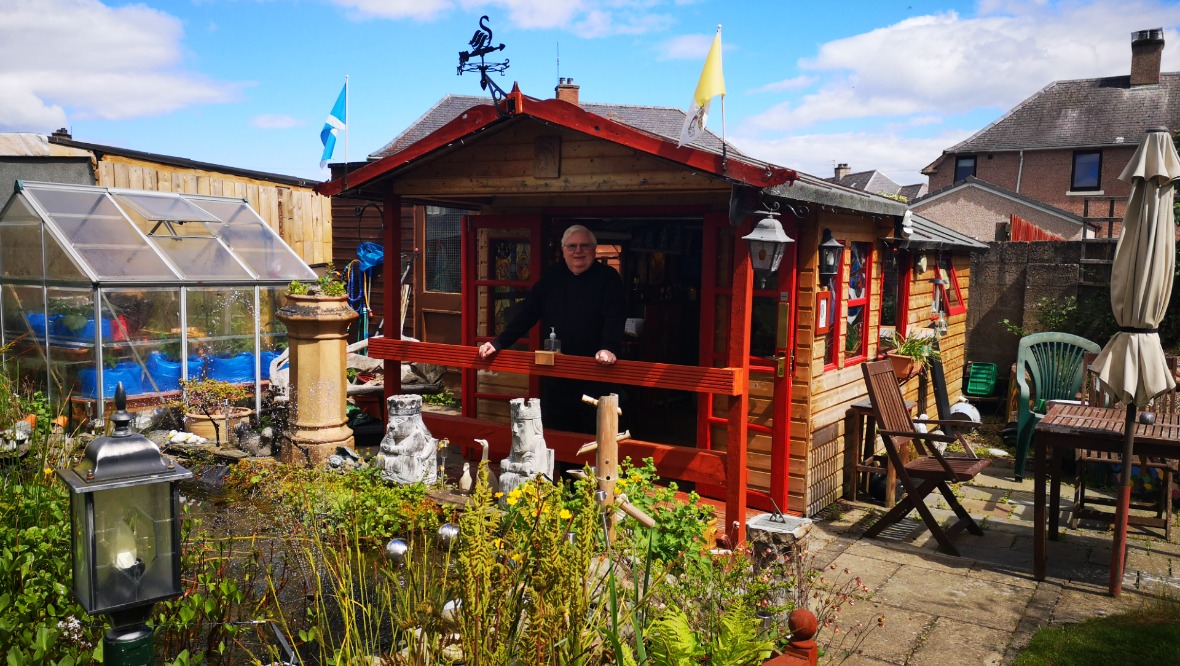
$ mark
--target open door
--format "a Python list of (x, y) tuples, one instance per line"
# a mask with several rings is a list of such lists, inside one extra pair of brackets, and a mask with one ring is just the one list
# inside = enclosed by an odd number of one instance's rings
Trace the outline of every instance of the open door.
[[(790, 243), (777, 272), (764, 283), (757, 276), (754, 281), (753, 308), (745, 316), (751, 317), (751, 329), (747, 457), (748, 502), (750, 507), (786, 512), (788, 504), (790, 463), (790, 412), (795, 340), (796, 263), (797, 245)], [(722, 367), (725, 361), (731, 322), (734, 316), (731, 279), (736, 252), (748, 252), (747, 243), (740, 238), (752, 231), (754, 219), (748, 219), (739, 227), (732, 227), (724, 214), (705, 217), (702, 282), (701, 364)], [(701, 395), (698, 422), (698, 444), (704, 448), (721, 451), (726, 448), (726, 413), (729, 397)], [(725, 488), (701, 484), (697, 489), (702, 495), (723, 498)], [(788, 219), (781, 221), (788, 236), (797, 237), (797, 221)]]
[[(499, 216), (480, 215), (464, 217), (462, 264), (464, 289), (462, 315), (463, 345), (476, 346), (492, 339), (501, 332), (514, 313), (513, 306), (521, 302), (542, 272), (541, 216)], [(463, 375), (462, 407), (464, 416), (490, 418), (501, 417), (507, 422), (507, 401), (511, 398), (538, 394), (537, 377), (466, 369)], [(527, 338), (517, 343), (520, 348), (539, 349), (539, 333), (535, 326)]]

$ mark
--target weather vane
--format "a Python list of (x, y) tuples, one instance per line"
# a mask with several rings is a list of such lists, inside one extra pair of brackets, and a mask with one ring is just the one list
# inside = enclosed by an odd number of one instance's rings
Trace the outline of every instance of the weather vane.
[[(492, 96), (494, 102), (499, 109), (499, 102), (505, 98), (506, 94), (489, 76), (488, 72), (504, 73), (510, 64), (506, 58), (503, 62), (485, 62), (485, 55), (505, 49), (505, 44), (501, 43), (496, 46), (492, 45), (493, 32), (486, 23), (490, 18), (485, 14), (479, 21), (480, 28), (475, 31), (469, 42), (470, 51), (460, 51), (459, 56), (459, 64), (457, 70), (457, 74), (477, 71), (481, 73), (480, 89), (488, 90)], [(478, 56), (478, 64), (472, 61)]]

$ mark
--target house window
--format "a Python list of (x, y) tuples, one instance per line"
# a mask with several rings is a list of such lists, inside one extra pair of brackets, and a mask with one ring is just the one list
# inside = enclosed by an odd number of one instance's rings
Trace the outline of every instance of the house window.
[(1075, 151), (1073, 157), (1073, 166), (1070, 191), (1095, 191), (1100, 189), (1101, 161), (1101, 151)]
[(425, 228), (426, 250), (424, 254), (426, 277), (426, 292), (459, 293), (461, 288), (460, 239), (462, 210), (432, 206), (427, 206), (425, 213)]
[(959, 182), (968, 178), (976, 175), (976, 157), (972, 155), (970, 156), (960, 156), (956, 157), (954, 182)]
[(907, 314), (907, 295), (904, 289), (907, 264), (901, 251), (886, 249), (881, 255), (882, 275), (881, 316), (879, 333), (882, 339), (887, 339), (891, 332), (904, 333)]

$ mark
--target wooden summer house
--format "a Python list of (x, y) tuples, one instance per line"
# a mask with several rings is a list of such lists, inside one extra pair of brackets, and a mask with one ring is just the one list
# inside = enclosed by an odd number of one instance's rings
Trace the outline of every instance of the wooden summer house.
[[(538, 377), (546, 375), (608, 382), (617, 387), (630, 439), (620, 442), (620, 456), (653, 457), (661, 476), (694, 483), (698, 493), (726, 499), (726, 522), (743, 538), (747, 507), (811, 516), (840, 496), (843, 459), (843, 420), (849, 404), (866, 396), (859, 363), (879, 355), (884, 258), (910, 254), (897, 246), (907, 207), (897, 202), (746, 157), (712, 137), (703, 146), (676, 147), (682, 114), (678, 110), (584, 105), (559, 99), (537, 100), (514, 89), (498, 107), (479, 100), (412, 141), (405, 141), (316, 189), (324, 195), (377, 203), (383, 212), (386, 256), (403, 247), (402, 205), (410, 204), (466, 210), (461, 227), (461, 344), (373, 338), (369, 353), (391, 363), (417, 361), (462, 369), (461, 415), (425, 414), (433, 434), (462, 443), (486, 437), (499, 457), (507, 453), (510, 441), (504, 404), (511, 396), (538, 395)], [(599, 238), (599, 258), (619, 269), (627, 292), (628, 333), (620, 362), (607, 368), (580, 356), (558, 356), (553, 366), (536, 363), (539, 333), (483, 362), (475, 347), (497, 334), (516, 303), (548, 266), (560, 261), (559, 236), (572, 222), (587, 225)], [(769, 206), (779, 208), (779, 219), (791, 240), (778, 271), (764, 281), (753, 273), (747, 236)], [(893, 318), (929, 320), (932, 274), (894, 275)], [(591, 436), (547, 430), (544, 437), (562, 462), (582, 463), (575, 453)], [(835, 276), (821, 278), (818, 269), (819, 246), (827, 231), (843, 248)], [(957, 274), (956, 305), (966, 306), (968, 264), (946, 255)], [(400, 289), (385, 285), (383, 312), (399, 312)], [(910, 299), (927, 290), (925, 303), (899, 305), (897, 284), (911, 285)], [(635, 109), (673, 116), (669, 122), (645, 126)], [(950, 341), (961, 344), (963, 315), (952, 313)], [(386, 395), (397, 394), (399, 373), (387, 369)]]

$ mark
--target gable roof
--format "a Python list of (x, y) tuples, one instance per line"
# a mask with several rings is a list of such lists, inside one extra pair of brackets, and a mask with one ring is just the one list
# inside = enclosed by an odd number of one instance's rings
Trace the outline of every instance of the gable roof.
[(915, 184), (902, 186), (898, 193), (901, 196), (905, 197), (907, 201), (912, 201), (925, 195), (928, 191), (928, 185), (925, 183)]
[(895, 194), (901, 189), (900, 185), (878, 170), (872, 170), (848, 174), (838, 179), (833, 177), (827, 180), (843, 186), (876, 194), (883, 192), (890, 194)]
[[(682, 110), (670, 107), (588, 103), (583, 102), (578, 105), (585, 111), (596, 115), (661, 137), (678, 141), (686, 115)], [(378, 160), (396, 153), (424, 138), (447, 124), (469, 109), (490, 103), (487, 96), (454, 95), (447, 94), (417, 120), (386, 145), (369, 155), (369, 160)], [(722, 150), (722, 140), (707, 129), (693, 145), (694, 148), (720, 154)], [(735, 157), (743, 154), (731, 144), (727, 144), (726, 152)]]
[[(482, 103), (467, 109), (451, 120), (416, 140), (396, 141), (388, 147), (392, 152), (341, 177), (318, 185), (314, 191), (325, 196), (334, 196), (348, 190), (358, 193), (360, 188), (382, 177), (393, 174), (438, 151), (459, 146), (481, 132), (525, 120), (530, 120), (569, 130), (628, 147), (639, 152), (675, 163), (735, 183), (761, 188), (771, 187), (796, 180), (796, 171), (736, 154), (712, 152), (695, 145), (679, 147), (671, 137), (647, 131), (588, 111), (579, 106), (557, 99), (540, 100), (523, 95), (517, 86), (497, 107), (487, 103), (487, 98), (478, 98)], [(433, 120), (427, 129), (439, 120)], [(432, 117), (429, 111), (424, 118)]]
[(985, 190), (999, 196), (1039, 210), (1048, 214), (1056, 216), (1068, 221), (1094, 228), (1099, 228), (1096, 223), (1070, 212), (1031, 198), (972, 176), (946, 187), (942, 188), (910, 202), (911, 208), (915, 210), (955, 192), (970, 188)]
[(898, 248), (909, 250), (963, 250), (974, 253), (980, 253), (989, 251), (988, 245), (919, 215), (912, 215), (911, 220), (913, 230), (910, 236), (897, 240), (896, 244)]
[(1161, 73), (1159, 85), (1130, 86), (1130, 76), (1122, 76), (1053, 82), (1009, 111), (1000, 118), (962, 142), (946, 150), (944, 154), (1040, 149), (1095, 147), (1126, 143), (1136, 145), (1148, 128), (1161, 125), (1173, 128), (1180, 127), (1180, 73)]

